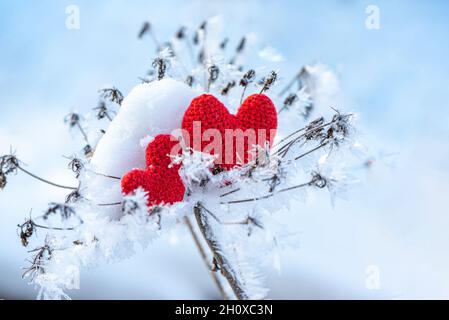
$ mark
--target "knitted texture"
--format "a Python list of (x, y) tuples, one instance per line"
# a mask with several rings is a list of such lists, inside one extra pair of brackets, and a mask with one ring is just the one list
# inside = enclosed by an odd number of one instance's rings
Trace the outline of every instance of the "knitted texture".
[[(178, 141), (172, 135), (166, 134), (161, 134), (156, 136), (152, 142), (147, 145), (146, 152), (146, 164), (147, 168), (151, 166), (160, 166), (168, 168), (172, 161), (171, 155), (172, 157), (180, 153), (181, 149)], [(180, 165), (173, 165), (174, 168), (179, 169)]]
[[(249, 151), (256, 145), (263, 146), (268, 141), (270, 148), (275, 137), (277, 126), (277, 113), (274, 105), (270, 99), (265, 95), (261, 94), (253, 94), (246, 99), (239, 108), (236, 115), (230, 114), (226, 107), (216, 98), (212, 95), (208, 94), (203, 94), (192, 100), (183, 117), (182, 126), (185, 141), (195, 150), (209, 153), (217, 156), (216, 164), (222, 168), (228, 170), (234, 167), (248, 162), (251, 158)], [(248, 134), (248, 129), (253, 131), (252, 140)], [(210, 129), (216, 129), (212, 132)]]
[(173, 141), (173, 137), (164, 134), (156, 136), (152, 142), (147, 146), (146, 153), (146, 159), (147, 169), (133, 169), (122, 177), (121, 182), (121, 186), (123, 194), (128, 194), (132, 193), (139, 187), (143, 188), (148, 194), (148, 207), (156, 205), (171, 204), (183, 200), (185, 192), (185, 188), (178, 172), (180, 165), (169, 166), (171, 162), (170, 154), (174, 155), (180, 152), (179, 142)]
[(129, 194), (135, 191), (139, 187), (143, 188), (148, 194), (148, 200), (147, 204), (149, 207), (157, 205), (172, 204), (183, 200), (185, 191), (185, 188), (181, 179), (177, 171), (170, 169), (163, 169), (159, 166), (154, 166), (145, 170), (139, 169), (133, 169), (124, 176), (121, 181), (122, 192), (125, 194)]

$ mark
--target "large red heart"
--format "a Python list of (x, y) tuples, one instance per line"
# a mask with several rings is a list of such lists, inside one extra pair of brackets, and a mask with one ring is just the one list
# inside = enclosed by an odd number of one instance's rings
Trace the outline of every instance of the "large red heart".
[(154, 140), (148, 144), (146, 151), (146, 159), (147, 169), (133, 169), (121, 178), (121, 186), (123, 194), (129, 194), (133, 192), (139, 187), (143, 188), (148, 194), (148, 201), (147, 205), (150, 207), (155, 205), (170, 204), (183, 200), (185, 192), (185, 188), (178, 172), (179, 165), (170, 166), (172, 159), (170, 157), (180, 152), (179, 143), (170, 135), (157, 135)]
[(189, 146), (195, 150), (212, 154), (217, 156), (216, 164), (226, 170), (248, 162), (251, 158), (250, 150), (256, 145), (264, 147), (267, 141), (271, 147), (277, 131), (277, 113), (275, 107), (270, 98), (263, 94), (253, 94), (246, 99), (239, 108), (236, 115), (230, 114), (226, 107), (216, 98), (209, 94), (203, 94), (193, 100), (184, 114), (182, 125), (184, 139)]

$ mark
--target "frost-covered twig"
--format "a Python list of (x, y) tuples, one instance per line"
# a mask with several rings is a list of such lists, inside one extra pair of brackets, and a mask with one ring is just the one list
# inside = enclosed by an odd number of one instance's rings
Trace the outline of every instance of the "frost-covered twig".
[(56, 183), (40, 177), (34, 174), (27, 170), (22, 166), (20, 164), (21, 161), (11, 152), (11, 154), (2, 156), (0, 158), (0, 181), (1, 179), (0, 188), (1, 190), (5, 186), (7, 181), (6, 179), (7, 175), (18, 172), (16, 170), (20, 170), (30, 176), (40, 181), (53, 186), (65, 189), (76, 190), (77, 187), (66, 186), (61, 184)]
[(213, 281), (217, 287), (223, 299), (228, 300), (229, 298), (221, 282), (217, 275), (216, 270), (213, 270), (210, 265), (209, 259), (196, 233), (190, 220), (186, 215), (184, 218), (185, 222), (191, 235), (204, 263), (208, 269)]
[(109, 100), (118, 104), (119, 105), (121, 105), (124, 99), (124, 97), (120, 90), (114, 87), (110, 88), (106, 88), (99, 90), (100, 96), (105, 99)]
[(211, 226), (208, 215), (205, 211), (201, 203), (197, 203), (194, 208), (195, 217), (202, 234), (214, 256), (216, 263), (219, 265), (221, 273), (222, 273), (229, 283), (234, 293), (239, 300), (246, 300), (250, 298), (248, 294), (245, 290), (240, 278), (235, 270), (233, 265), (228, 261), (219, 242), (215, 238), (214, 230)]
[[(315, 186), (319, 188), (322, 188), (326, 186), (326, 181), (324, 177), (317, 173), (314, 173), (311, 180), (308, 182), (289, 187), (284, 188), (279, 190), (275, 192), (272, 192), (262, 196), (251, 198), (236, 200), (234, 200), (226, 202), (220, 202), (220, 204), (235, 204), (262, 200), (270, 198), (280, 193), (281, 193), (309, 186)], [(221, 195), (222, 196), (228, 195), (230, 193), (225, 194)], [(239, 190), (234, 190), (231, 192), (235, 192)]]

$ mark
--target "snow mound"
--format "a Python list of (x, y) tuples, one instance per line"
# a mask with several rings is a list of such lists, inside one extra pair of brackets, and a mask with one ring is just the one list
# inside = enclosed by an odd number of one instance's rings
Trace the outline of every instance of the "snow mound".
[(196, 94), (192, 89), (182, 82), (169, 78), (159, 81), (140, 84), (135, 87), (124, 100), (119, 112), (98, 144), (91, 161), (91, 170), (86, 173), (85, 181), (81, 181), (82, 185), (88, 185), (87, 197), (98, 203), (121, 202), (120, 183), (115, 179), (108, 178), (102, 175), (121, 177), (132, 168), (145, 168), (145, 146), (141, 145), (143, 140), (149, 142), (149, 138), (161, 133), (169, 133), (180, 127), (183, 114)]

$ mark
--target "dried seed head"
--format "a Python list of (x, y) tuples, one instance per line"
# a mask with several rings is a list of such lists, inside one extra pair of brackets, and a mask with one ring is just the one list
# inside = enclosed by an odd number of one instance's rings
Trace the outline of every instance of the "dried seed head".
[(114, 87), (110, 88), (106, 88), (99, 90), (101, 98), (114, 102), (120, 105), (122, 104), (124, 97), (120, 90)]
[(246, 38), (244, 37), (242, 37), (236, 49), (237, 54), (238, 53), (240, 53), (244, 50), (246, 42)]
[(198, 62), (202, 64), (204, 63), (205, 59), (205, 53), (203, 49), (201, 49), (198, 55)]
[(233, 79), (232, 81), (228, 82), (226, 86), (222, 89), (221, 94), (222, 95), (227, 95), (229, 93), (230, 89), (234, 87), (236, 83), (235, 82)]
[(189, 75), (186, 79), (186, 81), (185, 81), (188, 86), (192, 87), (194, 80), (193, 76)]
[(198, 45), (199, 43), (199, 34), (197, 30), (194, 34), (193, 39), (193, 43), (194, 45)]
[(270, 89), (277, 79), (277, 74), (275, 71), (271, 71), (269, 75), (260, 81), (260, 83), (262, 86), (261, 92), (259, 93), (262, 93)]
[(293, 94), (289, 94), (284, 101), (284, 106), (290, 106), (294, 104), (298, 99), (298, 96), (297, 95), (292, 93)]
[(84, 166), (83, 162), (79, 159), (75, 157), (69, 162), (68, 166), (75, 174), (76, 178), (78, 178), (79, 177), (82, 170), (83, 170)]
[(23, 278), (29, 275), (34, 278), (40, 274), (45, 274), (45, 263), (51, 259), (53, 250), (50, 246), (48, 238), (46, 238), (44, 246), (35, 249), (29, 252), (36, 252), (36, 253), (31, 262), (31, 265), (27, 268), (25, 270), (22, 276)]
[(313, 172), (312, 175), (312, 179), (310, 183), (311, 185), (316, 187), (319, 188), (323, 188), (327, 186), (327, 179), (323, 177), (320, 173), (316, 172)]
[(33, 221), (30, 219), (21, 225), (17, 225), (20, 230), (20, 237), (22, 245), (25, 247), (29, 244), (29, 238), (31, 238), (35, 231), (35, 227)]
[(65, 203), (74, 203), (78, 201), (82, 197), (78, 189), (77, 190), (73, 190), (70, 194), (67, 195), (65, 199)]
[(0, 172), (5, 176), (9, 174), (14, 173), (16, 172), (19, 166), (19, 161), (17, 157), (13, 154), (8, 154), (10, 155), (5, 155), (0, 157)]
[(180, 40), (184, 39), (186, 35), (185, 30), (186, 32), (186, 28), (183, 26), (181, 27), (180, 28), (180, 29), (176, 32), (175, 37)]
[(80, 123), (81, 117), (78, 113), (73, 112), (73, 113), (68, 114), (64, 119), (65, 124), (66, 123), (72, 128), (76, 126)]
[(76, 212), (74, 208), (69, 204), (65, 203), (50, 203), (48, 208), (44, 214), (42, 219), (48, 219), (50, 215), (57, 214), (59, 214), (63, 220), (66, 220), (73, 216), (76, 216)]
[(212, 84), (214, 82), (218, 79), (219, 73), (219, 68), (215, 65), (211, 65), (208, 69), (209, 76), (209, 80)]
[(151, 30), (151, 24), (148, 22), (144, 22), (138, 34), (138, 38), (141, 39), (145, 34)]
[(5, 173), (1, 171), (0, 172), (0, 190), (4, 189), (5, 185), (6, 187), (7, 182), (7, 178)]
[(240, 86), (246, 87), (248, 84), (254, 81), (256, 73), (255, 74), (255, 70), (251, 69), (245, 73), (240, 81)]
[(230, 39), (226, 38), (220, 43), (219, 47), (220, 45), (220, 49), (225, 50), (229, 40)]
[(87, 144), (83, 149), (84, 154), (86, 158), (88, 158), (92, 157), (92, 156), (94, 152), (93, 147), (92, 149), (91, 145)]
[(98, 106), (99, 107), (93, 108), (93, 110), (97, 110), (96, 118), (99, 120), (101, 120), (105, 118), (108, 118), (111, 122), (112, 120), (111, 113), (113, 113), (113, 112), (109, 110), (105, 102), (101, 100), (101, 102), (100, 100)]
[(159, 58), (154, 59), (152, 64), (153, 68), (157, 69), (158, 79), (159, 80), (163, 79), (165, 76), (166, 71), (168, 66), (168, 63), (166, 59), (158, 57)]
[(141, 209), (139, 204), (136, 200), (128, 198), (125, 198), (122, 204), (122, 212), (126, 215), (132, 215), (136, 213), (137, 211)]

